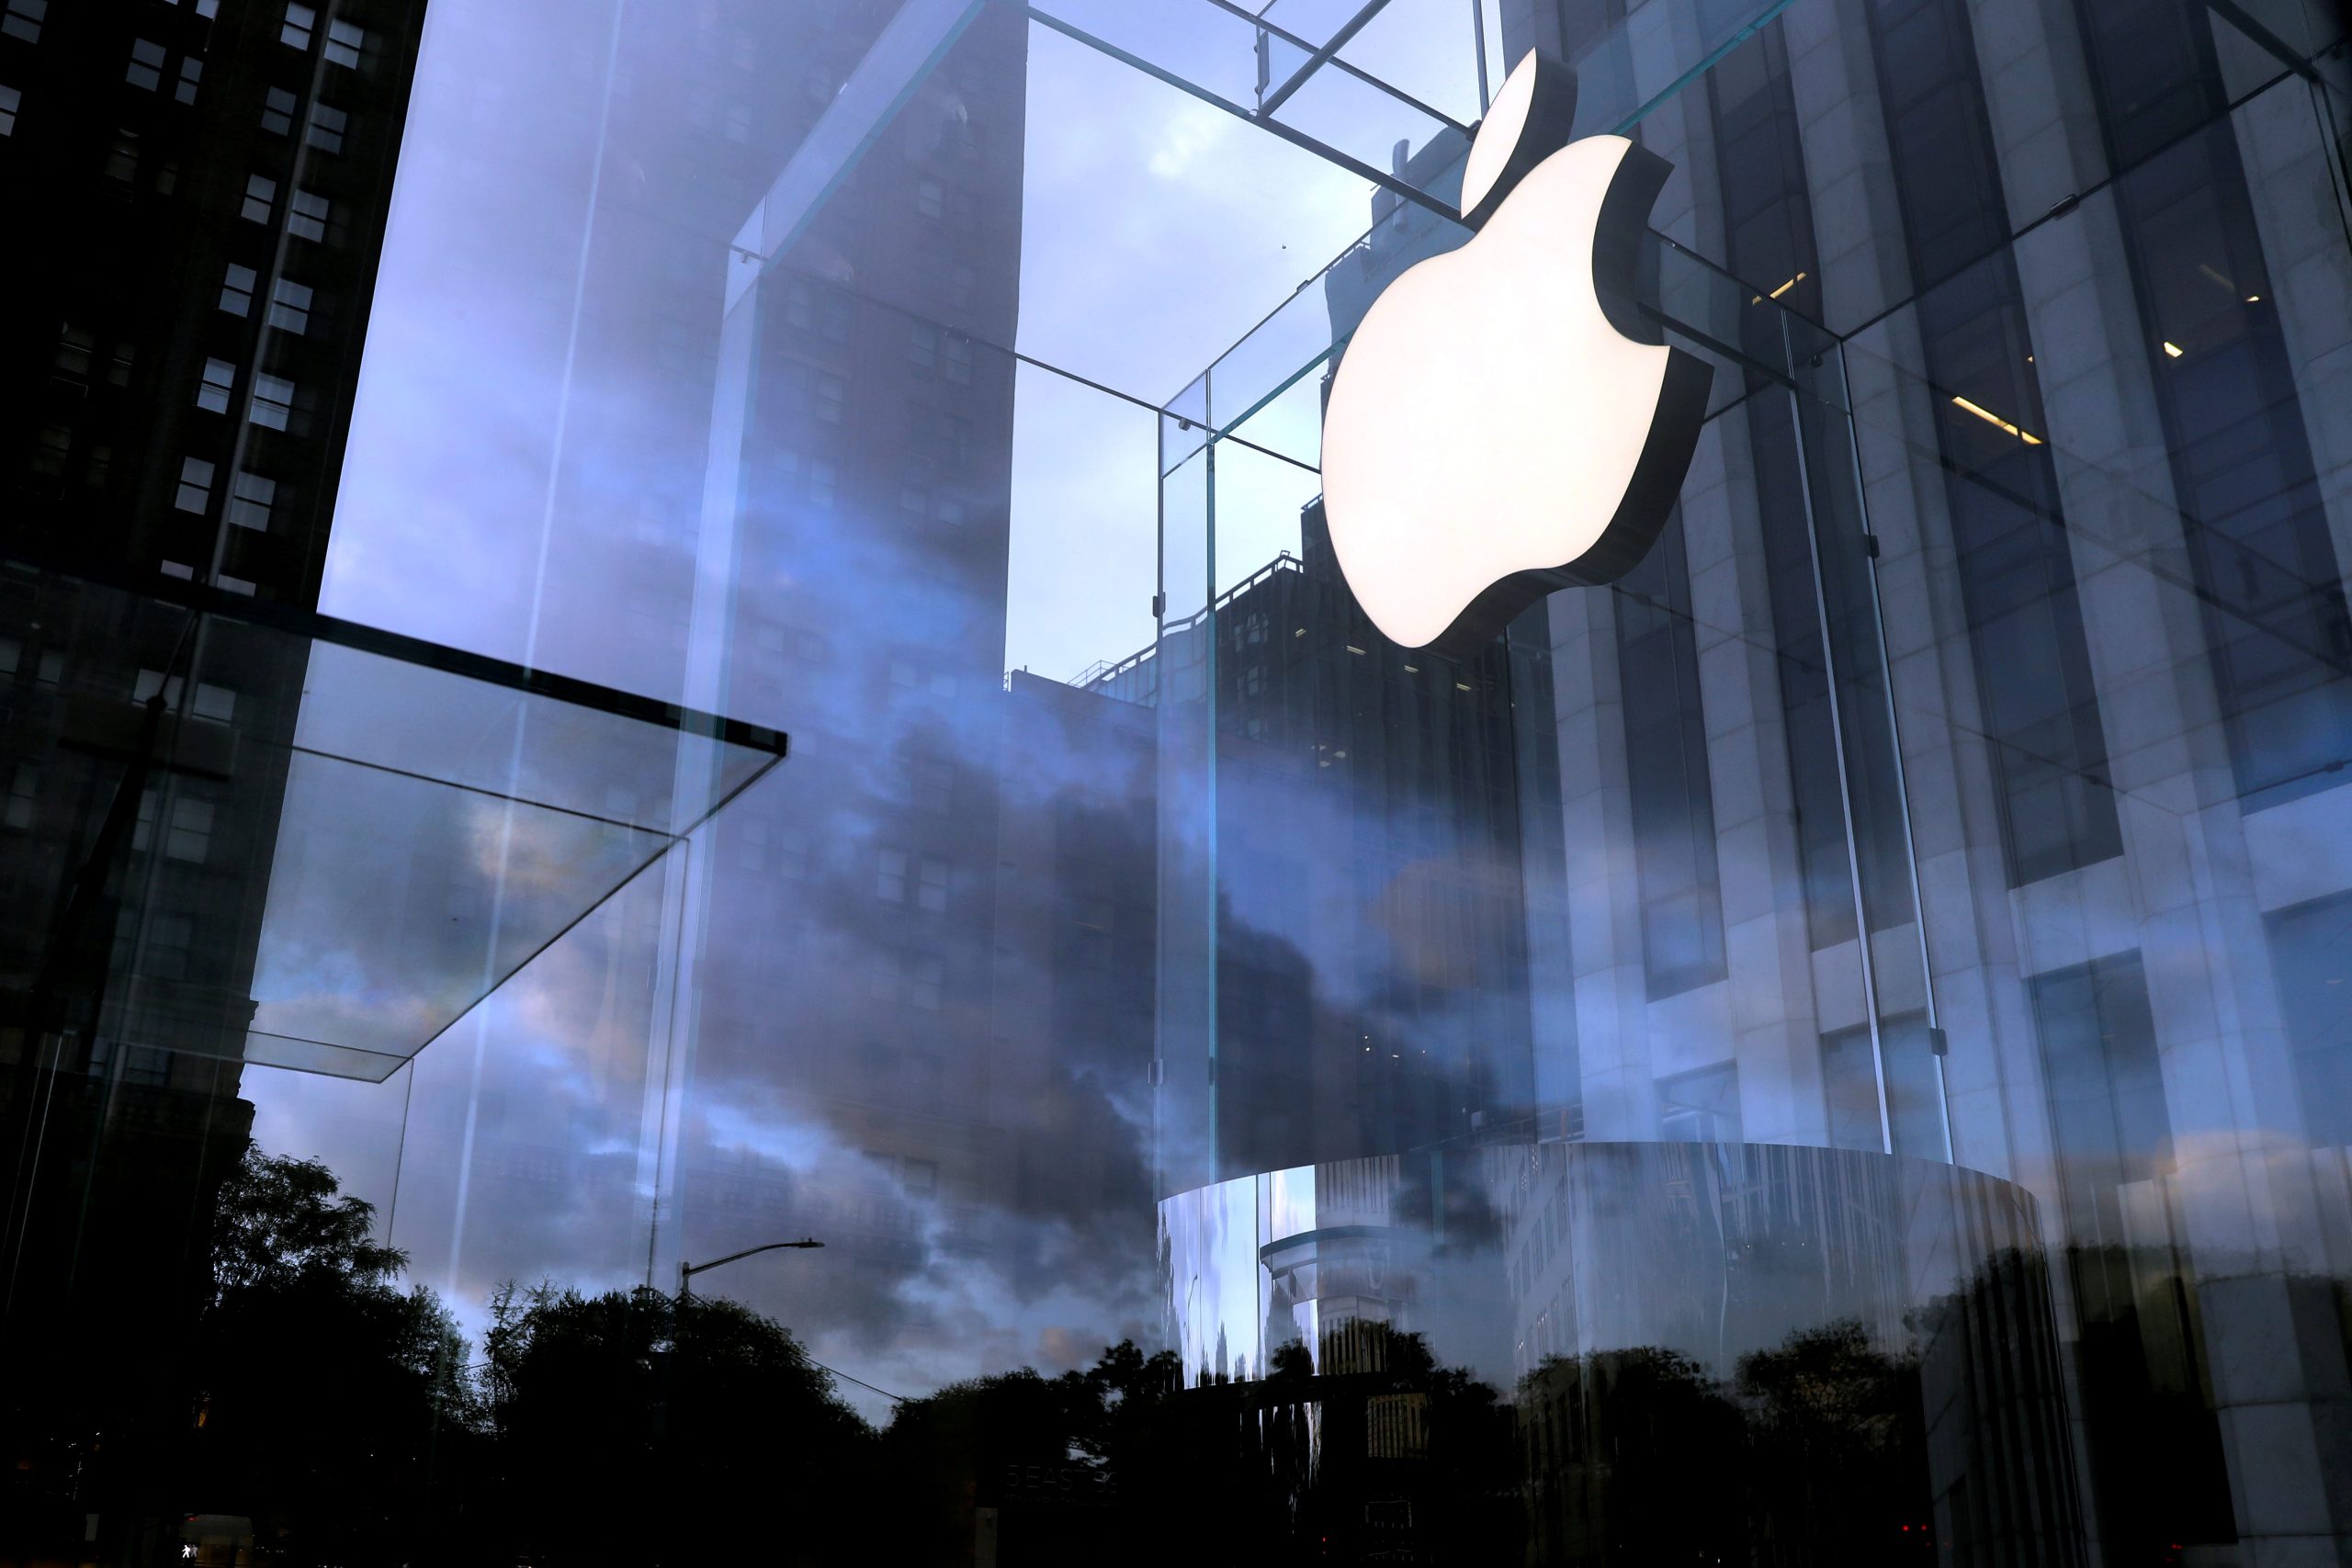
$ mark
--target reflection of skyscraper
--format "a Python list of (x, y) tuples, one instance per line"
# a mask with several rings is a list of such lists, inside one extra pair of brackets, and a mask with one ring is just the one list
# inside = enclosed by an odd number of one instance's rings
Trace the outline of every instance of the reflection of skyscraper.
[[(1528, 1109), (1531, 1024), (1520, 883), (1518, 779), (1510, 729), (1514, 670), (1502, 645), (1460, 662), (1398, 650), (1377, 637), (1332, 568), (1317, 506), (1306, 512), (1305, 563), (1282, 557), (1224, 595), (1216, 606), (1218, 904), (1216, 1176), (1221, 1178), (1307, 1163), (1388, 1154), (1500, 1125)], [(1093, 690), (1159, 705), (1204, 660), (1207, 617), (1168, 628), (1157, 647), (1094, 679)], [(1162, 1179), (1170, 1188), (1196, 1185), (1172, 1170)]]
[[(732, 504), (738, 561), (720, 631), (729, 653), (720, 705), (785, 725), (794, 735), (793, 762), (721, 823), (710, 896), (712, 930), (763, 932), (763, 941), (713, 942), (702, 957), (691, 1093), (745, 1111), (737, 1137), (687, 1148), (678, 1186), (684, 1247), (707, 1250), (745, 1234), (811, 1230), (837, 1250), (814, 1289), (868, 1302), (944, 1251), (977, 1253), (988, 1213), (1017, 1203), (1024, 1177), (992, 1135), (1023, 1122), (1036, 1102), (1012, 1087), (1035, 1043), (999, 1043), (990, 1003), (1012, 412), (1013, 341), (1019, 272), (1026, 26), (1017, 14), (991, 7), (976, 16), (790, 246), (764, 267), (742, 396), (741, 479)], [(814, 1129), (831, 1152), (786, 1174), (778, 1146)], [(764, 185), (737, 201), (731, 236)]]
[[(139, 1551), (145, 1509), (179, 1501), (137, 1495), (144, 1458), (182, 1413), (155, 1405), (198, 1292), (211, 1191), (241, 1146), (251, 1111), (237, 1098), (260, 926), (304, 653), (299, 638), (216, 637), (171, 599), (211, 590), (305, 609), (315, 604), (423, 6), (405, 0), (129, 9), (13, 3), (0, 18), (0, 175), (16, 224), (0, 268), (0, 535), (17, 561), (0, 579), (0, 761), (8, 792), (0, 843), (0, 1147), (7, 1161), (6, 1337), (62, 1350), (9, 1380), (6, 1462), (26, 1505), (0, 1516), (80, 1543), (89, 1517), (103, 1557)], [(95, 1466), (74, 1452), (102, 1428), (110, 1441)]]

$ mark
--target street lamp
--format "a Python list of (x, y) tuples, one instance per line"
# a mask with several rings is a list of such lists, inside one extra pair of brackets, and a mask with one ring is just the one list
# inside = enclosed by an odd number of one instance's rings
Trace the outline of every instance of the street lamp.
[(797, 1240), (775, 1242), (743, 1249), (704, 1263), (695, 1264), (681, 1260), (679, 1270), (678, 1302), (683, 1306), (689, 1296), (689, 1282), (693, 1275), (752, 1256), (778, 1249), (803, 1249), (822, 1247), (825, 1244), (816, 1239), (805, 1237)]

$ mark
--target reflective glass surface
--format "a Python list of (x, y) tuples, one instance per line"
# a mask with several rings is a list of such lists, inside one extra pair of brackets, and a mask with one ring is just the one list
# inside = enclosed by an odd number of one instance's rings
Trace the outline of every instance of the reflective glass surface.
[[(1272, 1562), (2245, 1564), (2352, 1561), (2352, 261), (2344, 19), (2294, 0), (210, 0), (108, 8), (0, 0), (0, 178), (18, 223), (0, 255), (0, 1562)], [(1655, 544), (1607, 581), (1552, 576), (1498, 635), (1444, 654), (1385, 637), (1350, 586), (1352, 517), (1325, 505), (1325, 406), (1400, 276), (1432, 259), (1528, 323), (1583, 307), (1591, 257), (1498, 261), (1511, 233), (1458, 210), (1471, 146), (1514, 67), (1572, 73), (1575, 136), (1624, 136), (1666, 164), (1620, 317), (1707, 367), (1704, 415)], [(1496, 418), (1401, 384), (1425, 457), (1518, 471)], [(1612, 498), (1527, 493), (1514, 514), (1424, 517), (1423, 562)], [(1435, 332), (1523, 386), (1524, 343)]]

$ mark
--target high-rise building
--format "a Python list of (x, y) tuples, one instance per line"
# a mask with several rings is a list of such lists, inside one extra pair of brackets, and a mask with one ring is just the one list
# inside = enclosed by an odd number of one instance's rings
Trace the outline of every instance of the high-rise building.
[(106, 1553), (153, 1550), (141, 1534), (178, 1501), (157, 1494), (146, 1468), (185, 1412), (158, 1406), (203, 1284), (212, 1192), (243, 1149), (252, 1109), (238, 1098), (259, 937), (308, 644), (198, 615), (210, 599), (309, 609), (316, 604), (423, 9), (409, 0), (94, 8), (17, 0), (0, 19), (0, 173), (16, 235), (0, 263), (0, 540), (10, 558), (0, 573), (0, 756), (10, 791), (0, 842), (0, 1123), (8, 1199), (0, 1224), (10, 1358), (6, 1429), (14, 1551), (85, 1539)]

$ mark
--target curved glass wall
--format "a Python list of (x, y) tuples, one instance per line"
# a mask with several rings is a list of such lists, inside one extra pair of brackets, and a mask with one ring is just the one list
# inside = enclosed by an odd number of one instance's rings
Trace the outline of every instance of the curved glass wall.
[[(8, 1152), (0, 1560), (35, 1562), (1260, 1561), (2273, 1563), (2352, 1557), (2352, 335), (2342, 19), (2296, 0), (326, 0), (91, 9), (0, 0), (0, 174), (22, 195), (0, 374), (0, 1146)], [(1471, 141), (1510, 69), (1534, 51), (1575, 71), (1577, 135), (1627, 135), (1674, 167), (1640, 241), (1640, 313), (1713, 373), (1695, 456), (1657, 546), (1613, 583), (1555, 591), (1464, 658), (1389, 642), (1351, 595), (1323, 504), (1323, 402), (1374, 299), (1413, 265), (1480, 243), (1455, 210)], [(1432, 550), (1498, 520), (1434, 519)]]

